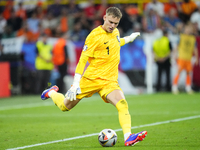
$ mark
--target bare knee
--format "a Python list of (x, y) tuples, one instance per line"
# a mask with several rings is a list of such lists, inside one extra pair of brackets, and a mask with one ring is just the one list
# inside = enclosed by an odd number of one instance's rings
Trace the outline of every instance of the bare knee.
[(116, 105), (121, 99), (125, 99), (125, 97), (122, 91), (120, 90), (115, 90), (113, 91), (107, 95), (107, 98), (108, 102), (109, 102), (115, 106), (116, 106)]

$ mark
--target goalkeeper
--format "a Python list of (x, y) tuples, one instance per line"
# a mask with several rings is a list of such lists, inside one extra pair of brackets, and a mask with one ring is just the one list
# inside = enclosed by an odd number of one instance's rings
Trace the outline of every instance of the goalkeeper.
[[(101, 97), (106, 103), (110, 103), (116, 107), (118, 111), (119, 121), (123, 131), (124, 135), (125, 146), (130, 146), (135, 144), (144, 139), (148, 132), (144, 131), (134, 134), (131, 133), (131, 117), (128, 110), (128, 105), (122, 90), (118, 83), (118, 67), (120, 60), (120, 47), (132, 41), (141, 34), (139, 32), (133, 33), (129, 36), (122, 38), (121, 39), (117, 27), (122, 16), (121, 12), (118, 8), (114, 7), (109, 7), (106, 11), (106, 13), (103, 18), (104, 23), (93, 30), (91, 32), (87, 37), (78, 63), (76, 69), (73, 84), (64, 96), (63, 94), (57, 92), (59, 88), (55, 85), (48, 89), (44, 91), (41, 96), (42, 100), (46, 100), (47, 98), (51, 98), (56, 105), (63, 111), (68, 111), (78, 104), (82, 98), (87, 97), (91, 97), (94, 93), (98, 93)], [(89, 65), (84, 73), (84, 70), (87, 62), (89, 62)]]

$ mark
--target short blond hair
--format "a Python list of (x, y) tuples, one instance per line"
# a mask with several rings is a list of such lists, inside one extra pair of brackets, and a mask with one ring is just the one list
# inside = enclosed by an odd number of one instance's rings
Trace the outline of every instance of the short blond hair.
[(120, 8), (114, 7), (109, 7), (106, 11), (106, 15), (109, 15), (107, 16), (111, 15), (115, 18), (116, 17), (120, 19), (122, 18), (122, 14), (120, 10), (118, 9)]

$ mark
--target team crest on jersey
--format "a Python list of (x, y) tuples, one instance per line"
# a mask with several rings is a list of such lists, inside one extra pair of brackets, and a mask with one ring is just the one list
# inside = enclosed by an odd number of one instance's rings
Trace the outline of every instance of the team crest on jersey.
[(87, 47), (89, 46), (85, 45), (84, 44), (83, 51), (85, 51), (89, 48)]
[(120, 43), (120, 39), (118, 35), (116, 37), (119, 43)]

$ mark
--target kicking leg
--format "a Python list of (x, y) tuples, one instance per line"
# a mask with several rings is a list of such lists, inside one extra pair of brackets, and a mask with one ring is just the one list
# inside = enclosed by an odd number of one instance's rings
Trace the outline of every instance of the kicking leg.
[(125, 140), (131, 133), (131, 119), (128, 109), (128, 105), (125, 99), (125, 97), (122, 91), (120, 90), (115, 90), (113, 91), (107, 95), (107, 99), (109, 103), (113, 104), (117, 109), (118, 111), (119, 122), (121, 126), (125, 137), (124, 136)]
[(67, 100), (63, 94), (56, 92), (60, 89), (56, 86), (52, 86), (52, 87), (44, 91), (43, 92), (41, 96), (42, 100), (47, 100), (45, 99), (51, 98), (55, 104), (57, 106), (58, 106), (59, 109), (63, 111), (68, 111), (72, 109), (80, 100), (76, 99), (78, 100), (73, 101)]
[(131, 117), (128, 110), (128, 105), (125, 99), (125, 97), (122, 91), (120, 90), (115, 90), (113, 91), (107, 95), (107, 100), (116, 107), (118, 111), (119, 121), (123, 131), (124, 135), (125, 146), (130, 146), (135, 144), (142, 140), (146, 137), (147, 133), (146, 131), (143, 131), (139, 133), (135, 134), (131, 134)]

